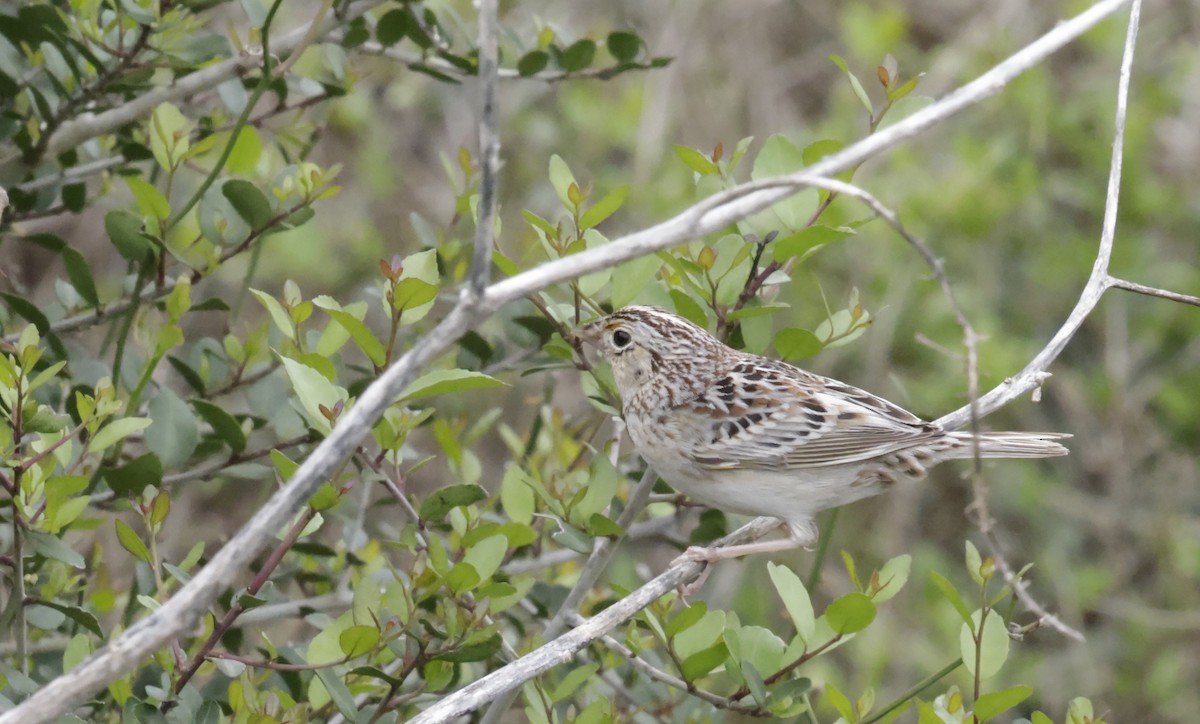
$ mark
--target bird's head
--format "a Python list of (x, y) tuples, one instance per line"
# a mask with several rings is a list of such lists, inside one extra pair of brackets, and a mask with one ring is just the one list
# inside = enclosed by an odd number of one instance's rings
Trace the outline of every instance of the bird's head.
[(661, 384), (661, 374), (675, 368), (681, 372), (692, 369), (697, 362), (721, 353), (726, 348), (705, 330), (689, 321), (657, 307), (630, 306), (579, 327), (576, 333), (583, 342), (595, 349), (609, 361), (619, 390), (624, 397), (647, 384)]

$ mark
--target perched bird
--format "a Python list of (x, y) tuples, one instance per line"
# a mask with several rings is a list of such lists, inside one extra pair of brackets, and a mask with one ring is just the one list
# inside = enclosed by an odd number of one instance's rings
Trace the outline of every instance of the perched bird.
[[(783, 362), (731, 349), (696, 324), (656, 307), (631, 306), (579, 327), (576, 334), (609, 360), (621, 398), (627, 430), (639, 454), (667, 483), (699, 502), (728, 512), (775, 517), (786, 523), (788, 537), (717, 549), (691, 548), (684, 556), (709, 562), (748, 554), (812, 546), (818, 538), (814, 517), (822, 511), (882, 493), (899, 481), (923, 478), (930, 467), (945, 460), (974, 457), (972, 434), (949, 432), (873, 394)], [(1056, 441), (1071, 436), (1054, 433), (999, 432), (978, 435), (980, 454), (988, 458), (1040, 458), (1066, 455), (1069, 451)]]

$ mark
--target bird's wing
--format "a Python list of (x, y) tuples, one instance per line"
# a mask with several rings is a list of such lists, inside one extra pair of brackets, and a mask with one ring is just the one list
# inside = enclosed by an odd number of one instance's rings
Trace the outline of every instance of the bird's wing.
[(890, 402), (855, 387), (766, 358), (742, 359), (699, 396), (673, 409), (674, 422), (689, 433), (685, 438), (692, 440), (690, 456), (697, 464), (713, 469), (791, 469), (817, 467), (863, 461), (933, 441), (945, 435), (940, 427), (926, 422)]

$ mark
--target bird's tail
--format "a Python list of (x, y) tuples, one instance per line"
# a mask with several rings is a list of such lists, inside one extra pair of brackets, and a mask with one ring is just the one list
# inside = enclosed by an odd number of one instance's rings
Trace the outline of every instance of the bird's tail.
[[(1073, 437), (1069, 434), (1059, 433), (1025, 432), (985, 432), (978, 436), (981, 457), (989, 458), (1039, 458), (1069, 455), (1069, 450), (1057, 441)], [(974, 456), (973, 434), (966, 432), (953, 432), (948, 435), (961, 444), (954, 448), (952, 458), (969, 458)]]

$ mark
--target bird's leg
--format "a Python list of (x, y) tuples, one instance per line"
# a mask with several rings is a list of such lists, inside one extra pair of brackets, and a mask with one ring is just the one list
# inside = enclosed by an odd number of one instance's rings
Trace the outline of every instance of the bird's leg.
[(687, 597), (697, 592), (709, 575), (715, 562), (754, 554), (778, 552), (799, 547), (809, 548), (817, 541), (817, 529), (812, 523), (797, 524), (779, 521), (786, 526), (787, 537), (756, 541), (752, 543), (721, 547), (690, 546), (672, 564), (683, 561), (705, 563), (706, 567), (696, 580), (679, 588), (680, 597), (686, 603)]

